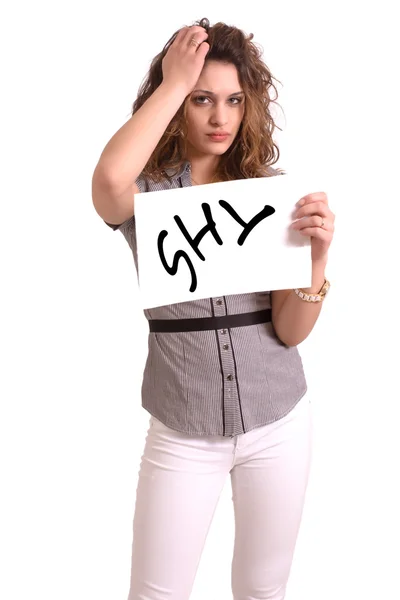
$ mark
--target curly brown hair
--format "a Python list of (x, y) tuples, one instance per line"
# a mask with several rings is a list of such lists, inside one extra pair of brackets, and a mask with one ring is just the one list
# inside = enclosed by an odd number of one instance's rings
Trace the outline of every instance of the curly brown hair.
[[(194, 23), (205, 28), (208, 34), (207, 42), (210, 46), (205, 61), (218, 61), (235, 65), (237, 69), (240, 83), (245, 93), (245, 110), (242, 122), (234, 142), (221, 157), (214, 180), (221, 181), (268, 176), (271, 174), (269, 167), (279, 160), (279, 149), (272, 136), (275, 128), (281, 129), (275, 123), (270, 111), (270, 105), (277, 102), (278, 93), (272, 79), (280, 83), (273, 75), (261, 58), (262, 48), (251, 41), (254, 37), (252, 33), (247, 36), (244, 32), (236, 27), (220, 22), (211, 27), (207, 18)], [(166, 177), (165, 169), (172, 169), (176, 174), (182, 167), (186, 159), (186, 123), (185, 119), (187, 102), (190, 98), (190, 93), (169, 124), (149, 159), (142, 173), (157, 182)], [(148, 73), (142, 83), (132, 109), (132, 116), (153, 93), (163, 80), (162, 63), (164, 57), (179, 31), (172, 36), (158, 55), (153, 59)], [(275, 98), (271, 98), (270, 90), (275, 90)]]

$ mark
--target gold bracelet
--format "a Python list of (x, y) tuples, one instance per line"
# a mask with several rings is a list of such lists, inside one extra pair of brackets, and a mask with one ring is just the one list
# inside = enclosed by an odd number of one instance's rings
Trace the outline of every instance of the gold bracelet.
[(330, 287), (330, 283), (326, 278), (322, 287), (318, 293), (314, 294), (309, 294), (302, 290), (297, 288), (293, 290), (303, 301), (310, 302), (322, 302), (327, 294)]

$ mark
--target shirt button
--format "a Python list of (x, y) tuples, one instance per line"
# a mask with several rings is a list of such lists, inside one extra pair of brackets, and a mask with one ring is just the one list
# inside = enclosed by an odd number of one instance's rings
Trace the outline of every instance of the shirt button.
[(233, 378), (232, 374), (228, 374), (227, 376), (227, 380), (230, 381), (234, 380), (233, 379)]
[(227, 344), (223, 344), (223, 348), (224, 350), (228, 350), (229, 349), (229, 345)]
[(227, 332), (227, 330), (225, 329), (223, 329), (219, 332), (223, 335), (225, 335)]
[(218, 306), (222, 305), (222, 300), (220, 299), (219, 298), (216, 302), (216, 303)]

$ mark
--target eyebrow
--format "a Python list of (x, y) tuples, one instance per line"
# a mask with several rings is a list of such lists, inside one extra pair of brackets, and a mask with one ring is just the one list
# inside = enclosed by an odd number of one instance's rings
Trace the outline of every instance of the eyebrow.
[[(195, 89), (192, 93), (200, 92), (205, 93), (212, 96), (216, 96), (216, 94), (208, 90), (198, 89), (196, 91)], [(244, 93), (244, 91), (239, 91), (229, 95), (230, 98), (230, 96), (243, 95)]]

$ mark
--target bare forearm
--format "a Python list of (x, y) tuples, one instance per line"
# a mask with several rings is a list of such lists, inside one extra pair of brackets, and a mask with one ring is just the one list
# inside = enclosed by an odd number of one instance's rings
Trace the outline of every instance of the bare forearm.
[(184, 88), (165, 84), (162, 83), (132, 117), (114, 134), (105, 147), (98, 162), (96, 169), (101, 172), (103, 177), (112, 183), (113, 187), (122, 193), (133, 183), (140, 174), (165, 131), (168, 125), (185, 99), (187, 93)]
[[(274, 323), (275, 330), (279, 338), (288, 346), (296, 346), (306, 339), (312, 330), (317, 320), (321, 310), (323, 302), (307, 302), (298, 297), (296, 293), (292, 291), (285, 300), (280, 310)], [(326, 260), (318, 263), (313, 263), (312, 276), (312, 285), (308, 288), (303, 288), (305, 292), (310, 294), (317, 293), (323, 285), (325, 277)]]

